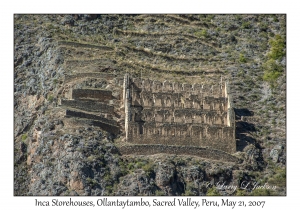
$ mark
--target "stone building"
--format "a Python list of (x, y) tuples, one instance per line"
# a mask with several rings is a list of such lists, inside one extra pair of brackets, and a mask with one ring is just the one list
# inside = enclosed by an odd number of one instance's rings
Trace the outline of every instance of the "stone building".
[[(226, 161), (237, 161), (231, 154), (236, 152), (235, 125), (235, 115), (230, 95), (229, 87), (227, 83), (222, 83), (211, 86), (199, 84), (183, 84), (176, 82), (168, 81), (160, 82), (147, 79), (131, 78), (127, 73), (124, 77), (119, 77), (111, 74), (99, 73), (86, 73), (75, 75), (67, 75), (65, 80), (69, 87), (65, 92), (65, 97), (61, 100), (61, 104), (66, 110), (65, 124), (69, 124), (74, 127), (84, 124), (90, 126), (98, 126), (113, 135), (124, 137), (126, 143), (119, 148), (121, 154), (141, 154), (148, 155), (162, 153), (194, 155)], [(98, 87), (90, 88), (90, 83), (95, 86), (95, 84), (106, 84), (102, 87)]]
[(197, 84), (184, 84), (168, 81), (160, 82), (147, 79), (130, 78), (128, 74), (124, 75), (123, 94), (123, 100), (125, 111), (125, 125), (126, 141), (133, 144), (172, 145), (206, 147), (232, 153), (236, 152), (235, 125), (235, 116), (229, 91), (228, 83), (224, 83), (212, 86)]

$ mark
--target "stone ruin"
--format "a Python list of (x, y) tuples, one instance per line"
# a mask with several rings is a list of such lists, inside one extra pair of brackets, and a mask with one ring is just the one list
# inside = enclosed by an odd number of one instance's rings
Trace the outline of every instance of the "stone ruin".
[[(100, 127), (104, 130), (114, 135), (118, 135), (122, 128), (120, 121), (120, 115), (118, 114), (118, 110), (120, 107), (121, 102), (119, 97), (113, 94), (114, 91), (101, 88), (76, 88), (73, 83), (73, 87), (69, 91), (65, 92), (65, 99), (61, 99), (61, 106), (66, 109), (66, 118), (72, 118), (75, 120), (67, 122), (73, 124), (70, 126), (79, 126), (83, 124), (90, 126), (96, 126)], [(85, 83), (89, 80), (93, 80), (108, 81), (112, 83), (116, 83), (120, 90), (121, 86), (122, 88), (123, 79), (117, 78), (114, 75), (102, 73), (81, 73), (73, 75), (66, 75), (65, 80), (66, 86), (75, 81), (75, 84)]]
[(125, 123), (126, 141), (135, 144), (151, 144), (174, 145), (204, 147), (212, 148), (230, 153), (236, 152), (235, 125), (235, 116), (229, 91), (228, 83), (212, 86), (196, 84), (181, 84), (176, 82), (164, 81), (165, 82), (152, 81), (148, 79), (143, 80), (136, 78), (130, 78), (127, 73), (124, 78), (123, 91), (123, 95), (125, 111)]
[(82, 74), (66, 76), (65, 81), (67, 83), (76, 80), (76, 82), (83, 78), (95, 78), (97, 77), (110, 82), (114, 89), (108, 88), (72, 88), (66, 95), (67, 99), (62, 99), (61, 104), (66, 110), (66, 117), (75, 119), (76, 123), (83, 123), (93, 126), (98, 126), (112, 134), (116, 135), (124, 136), (125, 145), (121, 146), (118, 150), (123, 154), (140, 154), (149, 155), (159, 153), (181, 154), (194, 155), (227, 161), (236, 161), (236, 157), (229, 155), (236, 152), (235, 125), (235, 115), (229, 91), (229, 87), (227, 82), (212, 86), (199, 84), (181, 84), (177, 82), (166, 81), (162, 82), (146, 79), (132, 78), (126, 73), (124, 78), (109, 74), (86, 73)]

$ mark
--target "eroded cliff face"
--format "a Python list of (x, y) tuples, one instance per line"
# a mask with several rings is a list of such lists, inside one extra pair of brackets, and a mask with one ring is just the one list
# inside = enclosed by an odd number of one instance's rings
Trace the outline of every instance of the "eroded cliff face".
[[(15, 195), (204, 195), (219, 194), (223, 195), (260, 194), (285, 195), (285, 57), (275, 60), (284, 69), (274, 85), (261, 79), (264, 73), (262, 67), (270, 50), (269, 41), (276, 35), (285, 36), (285, 16), (257, 15), (216, 15), (212, 16), (198, 15), (181, 16), (177, 15), (139, 15), (135, 16), (125, 15), (15, 15), (14, 76), (14, 189)], [(72, 98), (71, 94), (73, 89), (100, 89), (112, 91), (115, 98), (123, 96), (116, 86), (106, 78), (97, 77), (97, 73), (107, 73), (122, 77), (127, 72), (138, 77), (150, 78), (154, 80), (176, 80), (183, 83), (192, 83), (199, 80), (204, 83), (213, 84), (225, 79), (230, 80), (236, 116), (237, 136), (237, 150), (235, 154), (242, 162), (225, 162), (192, 156), (166, 154), (144, 155), (121, 155), (117, 146), (124, 136), (123, 127), (119, 133), (113, 133), (85, 120), (79, 122), (75, 119), (66, 117), (66, 106), (73, 106), (74, 110), (83, 109), (93, 112), (93, 105), (84, 102), (75, 105), (65, 101)], [(120, 125), (123, 125), (122, 104), (116, 100), (105, 106), (113, 106), (117, 114), (110, 117)], [(278, 186), (276, 190), (250, 191), (256, 181), (262, 184), (267, 183)], [(248, 190), (239, 189), (235, 191), (222, 189), (218, 184), (240, 186), (244, 182), (251, 183)]]

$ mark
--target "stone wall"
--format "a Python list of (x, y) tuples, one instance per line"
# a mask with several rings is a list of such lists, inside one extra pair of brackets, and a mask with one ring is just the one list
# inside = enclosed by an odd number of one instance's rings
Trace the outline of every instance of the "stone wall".
[[(73, 88), (75, 89), (70, 89), (71, 96), (71, 100), (61, 99), (61, 104), (66, 110), (65, 116), (67, 121), (72, 123), (76, 126), (80, 126), (81, 123), (86, 124), (90, 126), (97, 126), (108, 132), (116, 135), (120, 133), (120, 126), (118, 122), (118, 118), (120, 118), (120, 114), (116, 114), (115, 106), (117, 109), (120, 107), (119, 102), (120, 97), (118, 92), (113, 88), (106, 90), (95, 88), (89, 88), (79, 89)], [(98, 73), (92, 72), (90, 73), (79, 73), (74, 75), (66, 76), (65, 82), (70, 82), (77, 83), (81, 79), (85, 80), (85, 77), (92, 77), (100, 78), (111, 85), (111, 87), (119, 87), (123, 84), (123, 79), (112, 74)]]
[(116, 134), (115, 135), (119, 134), (120, 130), (121, 129), (117, 126), (112, 125), (104, 123), (103, 122), (89, 119), (79, 118), (73, 118), (75, 119), (69, 118), (67, 122), (69, 124), (70, 124), (75, 127), (78, 126), (82, 126), (82, 124), (85, 124), (89, 126), (93, 126), (102, 127), (100, 128), (112, 134)]
[(149, 91), (131, 91), (132, 105), (136, 106), (151, 107), (171, 107), (183, 109), (184, 108), (204, 109), (208, 110), (227, 111), (228, 106), (228, 102), (227, 98), (223, 97), (217, 97), (219, 98), (208, 96), (203, 96), (203, 94), (191, 93), (187, 92), (175, 93), (170, 92), (170, 93), (165, 92), (157, 93), (153, 93)]
[(104, 123), (116, 126), (118, 125), (116, 121), (109, 119), (106, 118), (110, 116), (99, 116), (82, 112), (70, 110), (66, 110), (66, 117), (74, 117), (90, 119), (100, 121)]
[(223, 125), (227, 124), (227, 112), (223, 112), (214, 110), (211, 111), (207, 110), (193, 109), (195, 108), (187, 109), (173, 108), (163, 107), (158, 109), (151, 107), (131, 106), (129, 119), (131, 119), (134, 121), (159, 122), (157, 123), (200, 123), (214, 125)]
[(85, 100), (87, 101), (77, 100), (61, 100), (61, 105), (64, 106), (70, 107), (83, 110), (85, 111), (92, 112), (108, 113), (113, 114), (114, 108), (114, 107), (101, 102), (93, 101)]
[(228, 83), (211, 86), (199, 84), (182, 84), (168, 81), (162, 82), (148, 80), (132, 79), (127, 75), (124, 80), (123, 95), (125, 106), (125, 113), (126, 141), (135, 144), (154, 144), (195, 146), (202, 147), (208, 147), (224, 151), (230, 153), (234, 153), (236, 149), (234, 112)]
[(72, 98), (75, 99), (92, 99), (101, 101), (105, 101), (113, 99), (112, 92), (107, 90), (91, 89), (73, 89), (72, 94)]
[(202, 97), (206, 96), (217, 97), (225, 97), (225, 84), (216, 85), (198, 84), (188, 84), (175, 82), (167, 81), (162, 82), (156, 81), (152, 81), (148, 79), (144, 79), (142, 80), (138, 78), (132, 78), (131, 81), (130, 85), (132, 90), (141, 91), (148, 91), (152, 93), (165, 93), (163, 92), (170, 93), (185, 93), (197, 95), (202, 94)]
[(124, 107), (125, 111), (125, 129), (126, 139), (128, 139), (128, 126), (131, 114), (130, 109), (130, 91), (128, 87), (129, 83), (129, 75), (127, 74), (126, 73), (124, 77), (123, 92)]
[(137, 155), (151, 155), (161, 153), (163, 153), (181, 155), (189, 155), (198, 156), (204, 158), (217, 160), (225, 162), (241, 162), (238, 158), (231, 155), (222, 151), (213, 149), (205, 148), (190, 146), (179, 146), (157, 145), (149, 145), (141, 144), (139, 145), (133, 145), (123, 146), (119, 147), (119, 150), (122, 155), (136, 154)]
[(193, 123), (161, 123), (145, 122), (143, 123), (133, 122), (129, 124), (128, 138), (128, 142), (132, 143), (147, 144), (153, 144), (176, 145), (184, 145), (188, 146), (190, 145), (202, 147), (208, 147), (218, 149), (230, 153), (235, 153), (235, 146), (228, 139), (235, 139), (234, 132), (234, 128), (230, 127), (218, 126), (212, 126), (207, 124)]

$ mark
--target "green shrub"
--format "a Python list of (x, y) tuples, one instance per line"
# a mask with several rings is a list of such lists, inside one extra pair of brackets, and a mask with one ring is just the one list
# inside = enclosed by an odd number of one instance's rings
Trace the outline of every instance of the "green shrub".
[(195, 192), (196, 191), (197, 191), (193, 182), (187, 182), (185, 186), (185, 190), (184, 194), (181, 195), (188, 196), (192, 196), (196, 195)]
[(260, 30), (265, 32), (265, 30), (266, 32), (268, 28), (268, 24), (265, 22), (261, 23), (260, 22), (259, 28), (260, 26)]
[(107, 185), (106, 187), (105, 185), (105, 190), (108, 191), (104, 194), (109, 195), (111, 194), (113, 190), (113, 186), (109, 185)]
[(279, 20), (277, 16), (275, 15), (273, 15), (273, 18), (274, 22), (279, 22)]
[(275, 35), (274, 39), (271, 39), (269, 42), (269, 43), (271, 47), (269, 54), (268, 52), (268, 57), (275, 60), (280, 59), (285, 56), (285, 41), (283, 37), (279, 35)]
[(236, 192), (236, 196), (245, 196), (246, 194), (247, 193), (243, 190), (238, 189)]
[(244, 29), (250, 29), (251, 27), (251, 23), (249, 22), (243, 22), (241, 28)]
[(154, 173), (154, 165), (151, 163), (149, 163), (145, 165), (141, 168), (146, 172), (146, 173), (148, 177), (151, 177)]
[(104, 182), (110, 182), (108, 183), (113, 182), (113, 179), (110, 173), (106, 173), (106, 174), (103, 179), (106, 181)]
[(286, 185), (286, 171), (284, 167), (284, 169), (278, 168), (275, 169), (275, 174), (271, 177), (268, 179), (268, 184), (279, 187), (285, 187)]
[(185, 196), (194, 196), (195, 194), (190, 190), (186, 190), (184, 194), (181, 195)]
[(132, 163), (129, 163), (127, 167), (129, 171), (130, 170), (133, 170), (134, 168), (134, 163), (130, 162)]
[(186, 165), (186, 161), (181, 158), (180, 158), (176, 160), (176, 165), (181, 166)]
[(53, 95), (49, 95), (48, 100), (50, 102), (52, 102), (54, 99)]
[(206, 31), (204, 28), (201, 32), (201, 36), (206, 37), (208, 37), (207, 29)]
[(206, 15), (206, 20), (210, 22), (213, 18), (214, 20), (215, 15), (211, 14), (207, 14), (209, 15)]
[(252, 196), (270, 196), (271, 195), (271, 191), (267, 189), (257, 189), (253, 190), (250, 194)]
[(275, 60), (273, 59), (271, 59), (269, 60), (263, 64), (264, 73), (263, 78), (263, 80), (271, 83), (275, 82), (278, 78), (278, 77), (282, 75), (282, 71), (283, 69), (281, 65), (277, 64)]
[(245, 54), (240, 54), (239, 59), (240, 62), (242, 63), (246, 63), (247, 61), (247, 60), (244, 55)]
[(27, 134), (23, 134), (21, 138), (22, 138), (22, 141), (25, 141), (27, 139), (28, 135)]
[(138, 162), (135, 164), (135, 168), (139, 169), (143, 167), (145, 164), (144, 162)]
[(207, 30), (203, 29), (200, 31), (198, 31), (194, 33), (194, 35), (199, 37), (203, 37), (207, 38), (208, 36)]
[(88, 184), (92, 186), (92, 187), (97, 185), (98, 184), (97, 181), (89, 177), (85, 180), (89, 183)]
[(242, 16), (238, 14), (236, 15), (235, 16), (235, 17), (238, 21), (242, 20)]
[(161, 190), (156, 190), (155, 193), (156, 196), (164, 196), (166, 194)]
[(129, 173), (129, 171), (126, 166), (126, 165), (123, 161), (119, 161), (120, 173), (121, 176), (124, 176)]
[(88, 163), (89, 162), (91, 162), (95, 161), (96, 157), (97, 156), (91, 155), (87, 158)]
[(216, 188), (217, 187), (213, 187), (209, 189), (208, 190), (206, 195), (209, 196), (220, 196), (220, 194)]
[(265, 42), (261, 43), (261, 44), (260, 48), (264, 51), (266, 51), (268, 48), (268, 44)]

